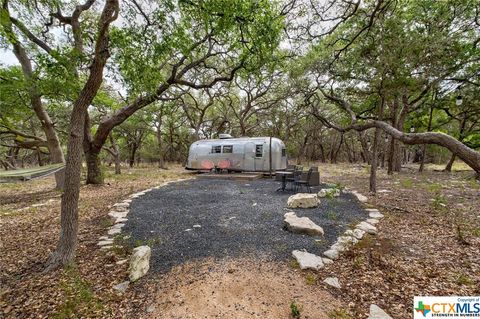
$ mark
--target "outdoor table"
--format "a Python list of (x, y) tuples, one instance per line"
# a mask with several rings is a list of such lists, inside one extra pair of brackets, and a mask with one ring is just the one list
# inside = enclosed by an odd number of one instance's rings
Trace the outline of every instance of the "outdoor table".
[(287, 176), (292, 176), (293, 174), (293, 172), (291, 171), (277, 171), (276, 173), (277, 175), (281, 175), (282, 181), (282, 186), (276, 190), (278, 191), (280, 190), (285, 191), (287, 182)]

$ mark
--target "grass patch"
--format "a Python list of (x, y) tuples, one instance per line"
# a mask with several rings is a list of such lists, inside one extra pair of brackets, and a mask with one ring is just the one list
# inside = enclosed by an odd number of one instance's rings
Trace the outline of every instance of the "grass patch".
[(472, 235), (476, 237), (480, 237), (480, 227), (476, 227), (478, 228), (474, 228), (472, 231)]
[(456, 274), (455, 282), (460, 285), (469, 286), (473, 285), (474, 284), (474, 280), (468, 275), (463, 273), (460, 273)]
[(107, 228), (113, 226), (114, 223), (113, 222), (111, 218), (109, 217), (105, 217), (101, 219), (100, 218), (99, 225), (103, 228)]
[(289, 264), (292, 269), (300, 269), (300, 267), (299, 263), (295, 260), (291, 260)]
[(87, 318), (98, 317), (98, 314), (104, 307), (101, 301), (95, 294), (90, 284), (80, 277), (81, 275), (75, 266), (69, 266), (65, 272), (65, 280), (60, 285), (60, 289), (65, 297), (63, 304), (59, 306), (58, 310), (52, 318), (56, 319), (65, 318)]
[(357, 244), (353, 245), (350, 249), (345, 252), (347, 254), (352, 254), (351, 258), (352, 257), (354, 257), (358, 255), (357, 253), (362, 250), (373, 248), (375, 244), (375, 240), (372, 235), (365, 234), (363, 238), (359, 240)]
[(442, 189), (442, 185), (439, 183), (431, 183), (427, 185), (427, 190), (428, 190), (433, 193), (439, 193)]
[(403, 188), (407, 188), (409, 189), (413, 188), (413, 180), (410, 178), (405, 178), (400, 180), (400, 183)]
[(312, 285), (316, 283), (317, 279), (318, 278), (314, 275), (310, 273), (308, 273), (305, 278), (306, 284), (308, 285)]
[(446, 207), (447, 201), (445, 197), (441, 194), (437, 193), (434, 197), (432, 203), (433, 208), (438, 211), (444, 211)]
[(301, 306), (299, 305), (294, 301), (292, 301), (290, 305), (291, 315), (291, 317), (295, 319), (299, 319), (300, 318), (301, 310)]
[(326, 217), (330, 220), (337, 220), (338, 218), (338, 214), (332, 211), (328, 211), (326, 214)]
[(327, 314), (330, 319), (353, 319), (350, 315), (347, 310), (340, 308), (331, 311)]

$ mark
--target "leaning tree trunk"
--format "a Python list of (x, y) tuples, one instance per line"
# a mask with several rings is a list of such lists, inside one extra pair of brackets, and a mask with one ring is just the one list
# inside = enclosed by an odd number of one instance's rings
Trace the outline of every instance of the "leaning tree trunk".
[(355, 124), (348, 128), (360, 131), (375, 127), (380, 128), (393, 137), (408, 145), (429, 144), (434, 144), (442, 146), (446, 148), (461, 159), (475, 171), (477, 178), (480, 178), (480, 152), (470, 148), (455, 138), (447, 134), (436, 132), (414, 133), (405, 133), (393, 127), (385, 122), (376, 120), (378, 121), (371, 121), (365, 124)]
[(78, 224), (78, 205), (80, 186), (80, 180), (82, 161), (82, 147), (84, 134), (85, 118), (88, 106), (90, 105), (97, 93), (103, 80), (103, 70), (109, 55), (108, 45), (109, 41), (108, 32), (110, 24), (117, 18), (119, 7), (118, 0), (106, 0), (100, 19), (99, 30), (95, 47), (95, 55), (90, 68), (90, 73), (84, 86), (74, 104), (70, 119), (70, 131), (67, 149), (67, 156), (65, 172), (65, 189), (62, 196), (61, 207), (61, 226), (60, 237), (56, 248), (49, 259), (47, 270), (55, 269), (55, 268), (69, 264), (73, 261), (77, 244)]

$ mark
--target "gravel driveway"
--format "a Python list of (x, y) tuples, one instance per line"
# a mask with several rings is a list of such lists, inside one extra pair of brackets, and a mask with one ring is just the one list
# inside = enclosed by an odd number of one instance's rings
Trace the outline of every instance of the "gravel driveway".
[(291, 250), (302, 249), (319, 255), (335, 241), (338, 235), (351, 225), (365, 219), (366, 213), (353, 195), (344, 193), (339, 197), (331, 199), (324, 198), (318, 208), (310, 209), (294, 209), (298, 216), (306, 216), (324, 229), (325, 233), (324, 238), (290, 233), (283, 229), (283, 214), (287, 212), (286, 203), (292, 192), (275, 192), (281, 184), (270, 179), (243, 181), (195, 179), (171, 184), (149, 192), (132, 202), (124, 232), (131, 235), (132, 245), (147, 244), (152, 247), (151, 270), (155, 272), (166, 272), (174, 266), (187, 261), (209, 257), (219, 258), (249, 255), (258, 258), (265, 258), (271, 260), (291, 260)]

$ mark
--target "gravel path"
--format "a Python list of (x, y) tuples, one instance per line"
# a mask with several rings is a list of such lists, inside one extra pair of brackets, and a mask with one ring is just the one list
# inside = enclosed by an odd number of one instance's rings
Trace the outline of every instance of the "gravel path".
[(132, 245), (147, 244), (152, 247), (151, 270), (159, 272), (167, 272), (174, 266), (191, 260), (209, 257), (219, 258), (252, 255), (258, 258), (265, 258), (269, 260), (290, 260), (292, 249), (305, 249), (309, 252), (319, 254), (326, 250), (336, 239), (338, 235), (351, 225), (365, 219), (367, 215), (353, 195), (345, 194), (333, 199), (322, 199), (320, 207), (312, 209), (294, 209), (298, 216), (306, 216), (325, 229), (325, 236), (321, 238), (295, 234), (283, 230), (283, 214), (287, 212), (286, 203), (292, 192), (275, 192), (281, 183), (268, 179), (249, 181), (238, 181), (198, 179), (173, 183), (159, 189), (151, 191), (132, 202), (124, 232), (131, 235)]

